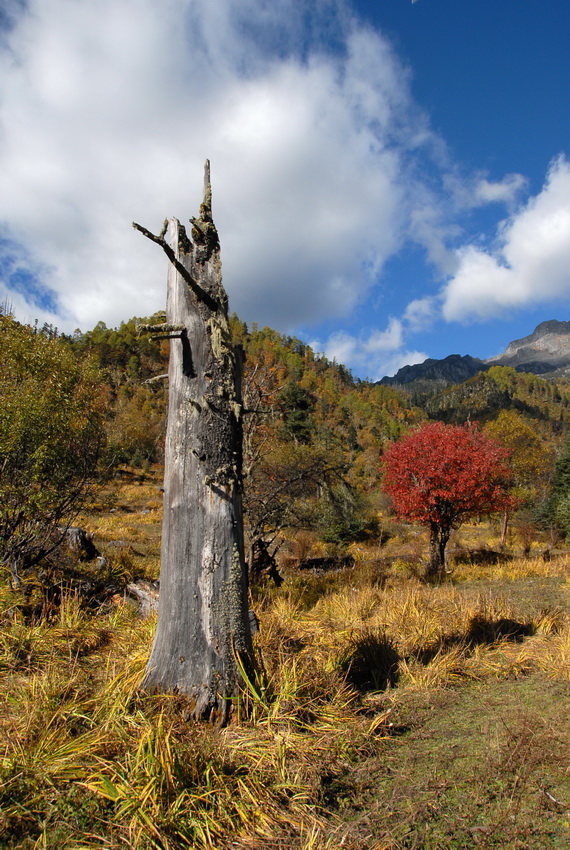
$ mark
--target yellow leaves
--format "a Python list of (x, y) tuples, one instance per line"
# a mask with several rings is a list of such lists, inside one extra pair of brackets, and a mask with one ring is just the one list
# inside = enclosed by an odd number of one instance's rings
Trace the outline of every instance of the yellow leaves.
[(513, 483), (523, 498), (535, 496), (540, 488), (549, 478), (552, 472), (554, 461), (554, 454), (552, 449), (537, 433), (535, 425), (526, 417), (514, 410), (502, 410), (495, 420), (487, 424), (484, 429), (487, 434), (502, 443), (510, 452), (508, 463), (513, 475)]

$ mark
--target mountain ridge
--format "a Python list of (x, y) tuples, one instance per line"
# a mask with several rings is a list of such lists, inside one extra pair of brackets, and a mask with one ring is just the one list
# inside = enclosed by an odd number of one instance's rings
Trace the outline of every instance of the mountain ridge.
[(442, 359), (429, 358), (422, 363), (403, 367), (392, 377), (385, 376), (378, 383), (388, 385), (408, 385), (418, 381), (426, 381), (439, 385), (447, 385), (464, 381), (495, 365), (511, 366), (520, 372), (529, 372), (548, 379), (565, 378), (570, 377), (570, 321), (553, 320), (542, 321), (530, 335), (510, 342), (503, 353), (484, 360), (467, 355), (452, 354)]

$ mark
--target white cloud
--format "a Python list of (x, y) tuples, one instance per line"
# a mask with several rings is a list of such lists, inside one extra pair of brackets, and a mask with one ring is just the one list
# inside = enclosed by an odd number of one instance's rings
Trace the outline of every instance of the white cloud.
[(365, 352), (374, 353), (384, 351), (393, 351), (402, 347), (403, 341), (403, 330), (401, 321), (391, 316), (387, 329), (384, 331), (375, 330), (371, 332), (364, 345)]
[(407, 306), (403, 317), (410, 331), (415, 332), (426, 330), (431, 328), (438, 314), (439, 306), (437, 299), (431, 295), (411, 301)]
[(460, 173), (458, 167), (451, 165), (444, 173), (442, 179), (446, 193), (453, 203), (458, 211), (469, 211), (490, 204), (504, 204), (510, 209), (517, 203), (528, 182), (523, 175), (516, 173), (507, 174), (500, 180), (491, 180), (485, 172), (480, 171), (466, 176)]
[(322, 342), (318, 340), (312, 340), (309, 345), (315, 352), (324, 353), (331, 361), (335, 361), (349, 366), (357, 358), (358, 345), (357, 338), (344, 331), (337, 331), (330, 335), (326, 342)]
[[(365, 295), (386, 260), (401, 245), (406, 224), (407, 193), (400, 153), (405, 145), (420, 146), (429, 135), (409, 97), (407, 76), (383, 36), (356, 25), (336, 0), (310, 2), (247, 0), (237, 5), (229, 0), (169, 0), (165, 2), (120, 0), (31, 0), (26, 4), (13, 3), (17, 21), (0, 45), (0, 222), (4, 236), (25, 249), (29, 267), (49, 293), (29, 299), (28, 311), (37, 314), (55, 302), (61, 326), (88, 328), (100, 319), (113, 324), (134, 314), (148, 314), (164, 305), (165, 269), (162, 253), (129, 227), (133, 219), (156, 231), (165, 216), (189, 217), (198, 211), (204, 158), (211, 158), (215, 217), (221, 235), (225, 277), (231, 307), (247, 320), (271, 324), (284, 330), (347, 314)], [(328, 54), (318, 39), (297, 49), (308, 14), (315, 30), (334, 27), (345, 53)], [(7, 277), (2, 287), (10, 300), (14, 281)]]
[(314, 351), (322, 352), (330, 359), (345, 365), (359, 375), (365, 375), (371, 380), (378, 380), (387, 375), (391, 376), (404, 366), (423, 362), (428, 356), (424, 353), (404, 348), (404, 330), (400, 320), (391, 317), (386, 331), (375, 330), (355, 335), (342, 331), (334, 332), (324, 343), (316, 339), (310, 343)]
[(475, 199), (478, 204), (483, 204), (499, 202), (511, 205), (515, 202), (520, 194), (525, 188), (527, 184), (527, 180), (520, 174), (509, 174), (501, 181), (491, 181), (484, 177), (480, 178), (475, 188)]
[(439, 168), (441, 184), (438, 191), (417, 179), (410, 194), (414, 202), (409, 214), (409, 237), (425, 250), (427, 259), (441, 280), (454, 275), (458, 267), (458, 258), (453, 246), (466, 237), (459, 222), (474, 210), (490, 204), (504, 204), (509, 210), (513, 208), (528, 183), (521, 174), (508, 174), (501, 180), (493, 181), (481, 172), (466, 176), (451, 162), (443, 142), (432, 136), (430, 147), (434, 149), (434, 156)]
[(459, 228), (447, 220), (441, 205), (435, 197), (428, 197), (424, 202), (415, 206), (410, 215), (410, 235), (425, 251), (428, 262), (433, 266), (440, 275), (447, 276), (456, 268), (456, 258), (448, 244), (461, 233)]
[(498, 248), (493, 253), (475, 245), (466, 246), (458, 252), (458, 269), (443, 291), (443, 317), (449, 321), (483, 319), (499, 315), (510, 309), (547, 302), (557, 298), (570, 298), (570, 165), (565, 158), (560, 157), (552, 163), (543, 190), (503, 223), (499, 232)]
[(470, 247), (457, 254), (450, 248), (461, 237), (456, 214), (491, 202), (513, 204), (525, 182), (518, 174), (494, 182), (482, 173), (460, 178), (440, 140), (409, 94), (409, 74), (382, 35), (356, 22), (344, 0), (168, 0), (25, 0), (5, 0), (11, 25), (0, 32), (0, 301), (12, 302), (20, 318), (51, 322), (67, 330), (87, 329), (100, 319), (112, 325), (134, 315), (147, 315), (164, 306), (166, 269), (162, 252), (129, 227), (133, 219), (158, 232), (165, 215), (186, 219), (199, 209), (204, 159), (211, 158), (215, 217), (221, 237), (225, 280), (231, 306), (243, 319), (289, 332), (348, 316), (378, 282), (385, 262), (411, 240), (424, 249), (429, 263), (451, 279), (441, 297), (418, 298), (383, 330), (333, 334), (322, 346), (328, 356), (376, 379), (427, 356), (406, 346), (406, 334), (427, 329), (440, 309), (448, 320), (488, 315), (548, 292), (564, 292), (563, 269), (568, 267), (566, 224), (558, 247), (539, 228), (566, 208), (566, 161), (555, 164), (544, 192), (503, 227), (501, 255)]

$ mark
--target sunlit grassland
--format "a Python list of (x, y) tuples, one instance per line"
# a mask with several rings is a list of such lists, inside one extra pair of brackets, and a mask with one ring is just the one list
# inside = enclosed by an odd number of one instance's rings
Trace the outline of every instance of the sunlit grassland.
[[(140, 619), (129, 603), (120, 598), (95, 610), (86, 610), (78, 597), (68, 593), (49, 619), (26, 617), (16, 609), (17, 599), (5, 589), (0, 600), (0, 726), (3, 744), (0, 759), (0, 847), (49, 848), (329, 848), (567, 847), (570, 843), (570, 721), (567, 709), (570, 686), (569, 556), (501, 559), (491, 566), (458, 562), (440, 587), (422, 583), (405, 547), (416, 533), (410, 528), (400, 547), (353, 546), (354, 568), (316, 576), (290, 567), (282, 588), (255, 588), (251, 601), (261, 624), (256, 639), (258, 674), (235, 704), (232, 723), (222, 731), (187, 721), (182, 699), (143, 695), (137, 690), (153, 636), (154, 621)], [(102, 495), (99, 509), (82, 518), (100, 550), (128, 574), (156, 575), (160, 533), (160, 491), (154, 478), (126, 482)], [(485, 531), (474, 530), (479, 546)]]
[(153, 469), (150, 474), (137, 474), (125, 469), (117, 480), (100, 489), (91, 510), (78, 518), (78, 523), (94, 534), (96, 546), (105, 558), (112, 564), (114, 571), (128, 580), (138, 577), (157, 578), (160, 570), (160, 547), (162, 512), (161, 469)]

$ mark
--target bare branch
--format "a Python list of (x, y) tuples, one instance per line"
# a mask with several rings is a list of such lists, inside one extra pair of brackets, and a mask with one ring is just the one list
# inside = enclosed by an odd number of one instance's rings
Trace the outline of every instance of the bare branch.
[(168, 379), (168, 373), (167, 373), (159, 375), (155, 376), (154, 376), (142, 382), (144, 384), (149, 384), (157, 382), (161, 380)]
[(163, 234), (165, 234), (164, 225), (161, 231), (161, 235), (157, 236), (144, 227), (133, 221), (132, 226), (146, 237), (157, 244), (161, 247), (176, 270), (186, 282), (198, 299), (208, 306), (213, 312), (218, 312), (219, 308), (218, 302), (207, 291), (202, 288), (177, 258), (174, 252), (165, 240)]

